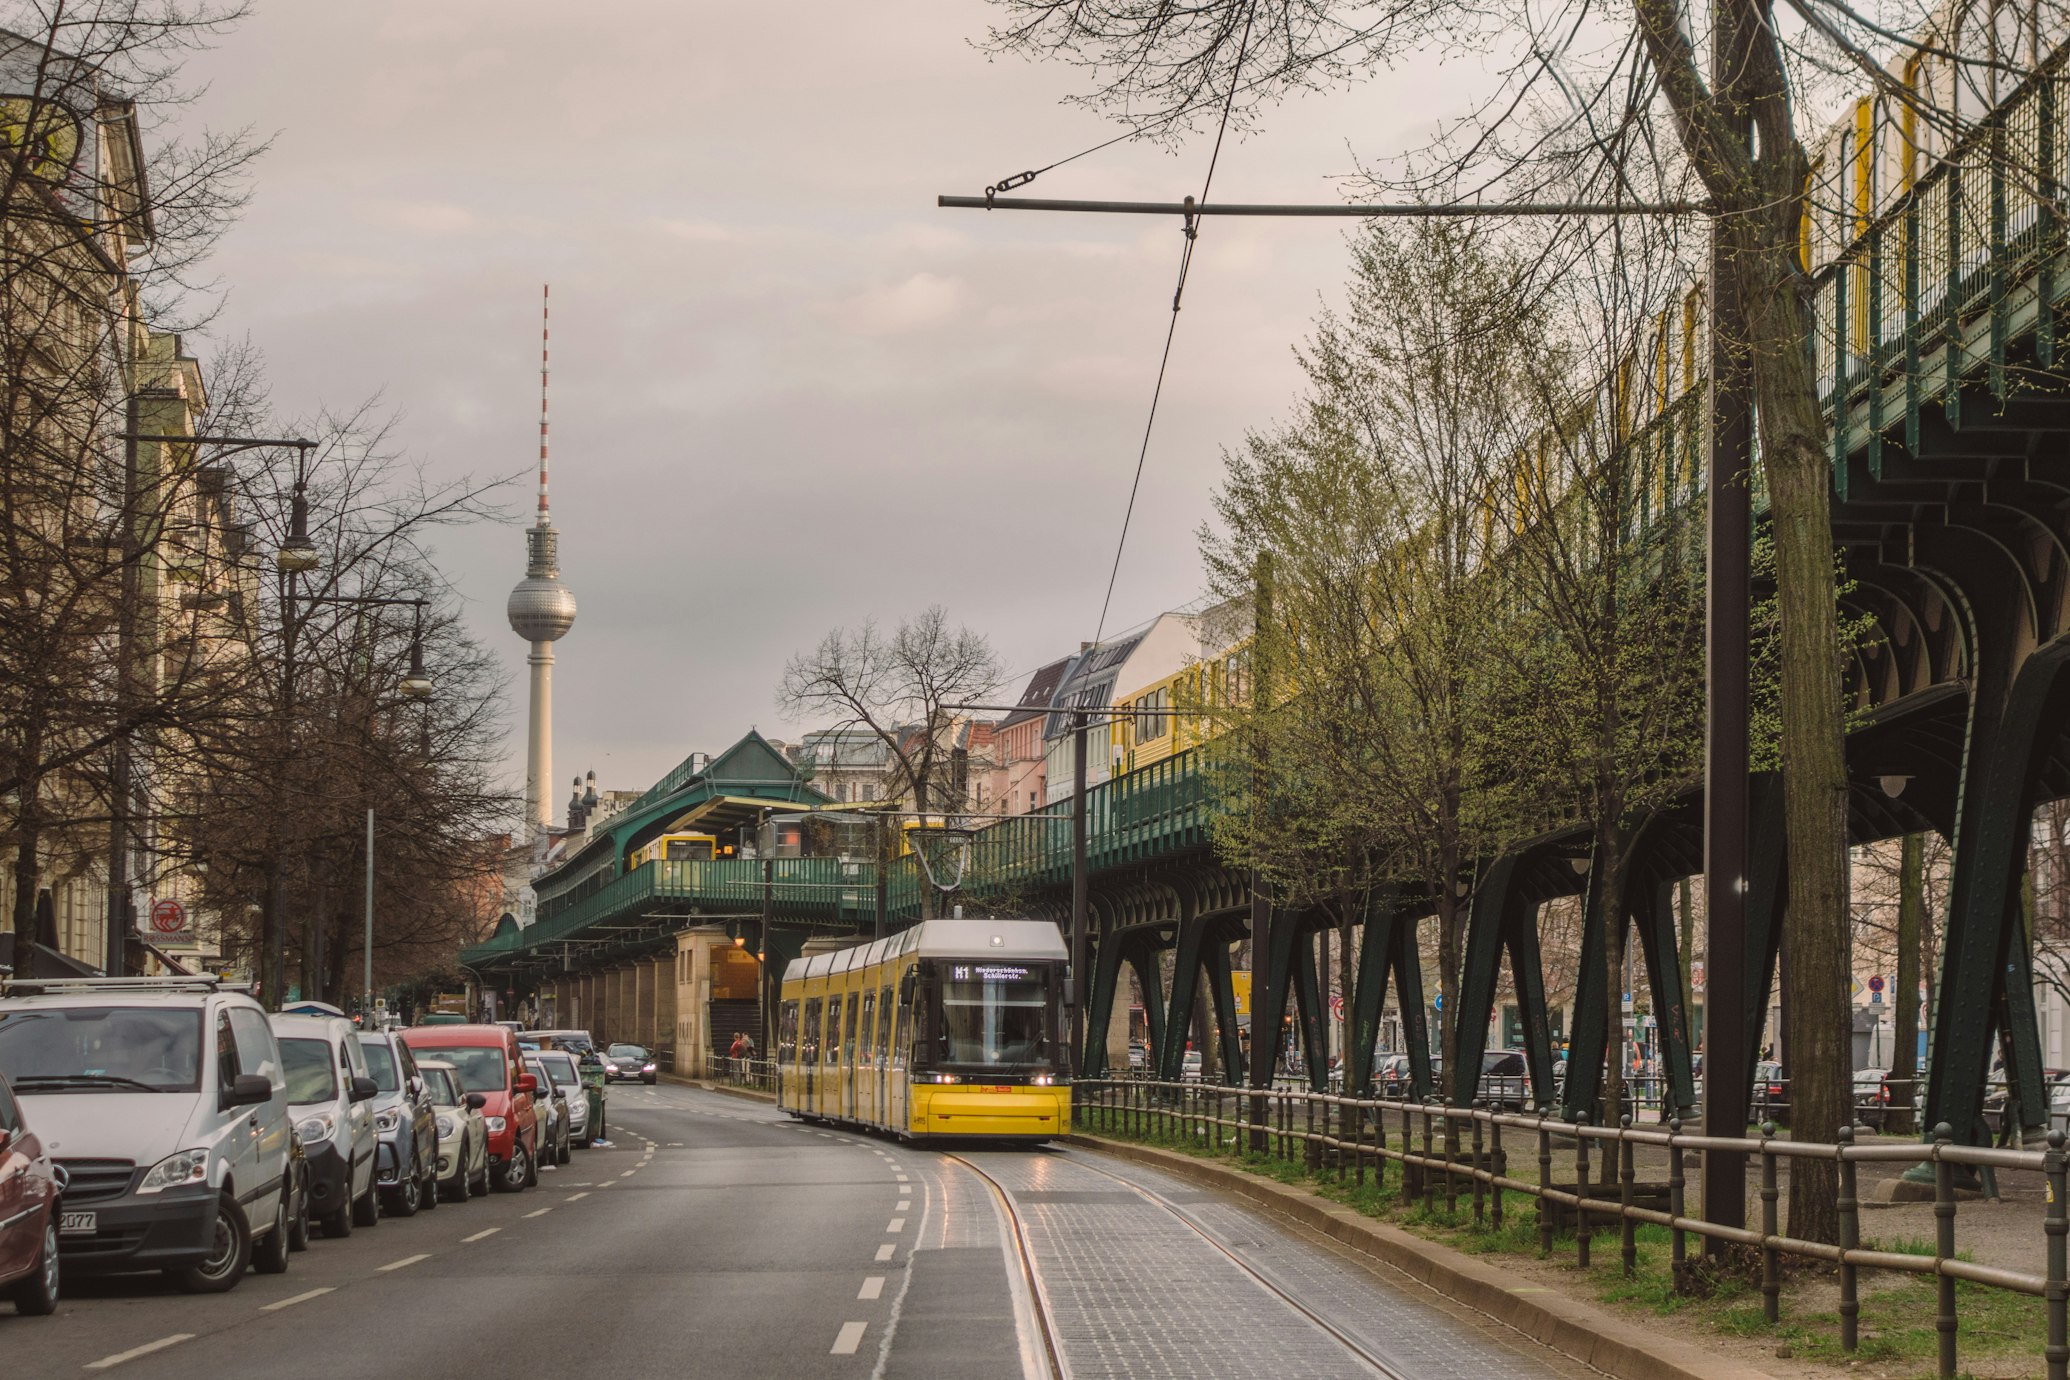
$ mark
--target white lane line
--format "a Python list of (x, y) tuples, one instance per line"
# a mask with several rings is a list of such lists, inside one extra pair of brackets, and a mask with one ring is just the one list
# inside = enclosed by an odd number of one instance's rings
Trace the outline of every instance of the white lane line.
[(667, 1144), (667, 1148), (682, 1148), (685, 1143), (679, 1142), (671, 1142)]
[[(86, 1364), (83, 1368), (93, 1370), (106, 1369), (164, 1349), (190, 1339), (195, 1335), (182, 1333), (168, 1336), (157, 1340)], [(863, 1324), (849, 1324), (856, 1329), (856, 1337), (859, 1342)], [(847, 1329), (843, 1328), (842, 1336), (847, 1337)], [(852, 1344), (848, 1351), (855, 1350)]]
[(603, 1182), (597, 1185), (599, 1191), (615, 1186), (616, 1180), (612, 1180)]
[(276, 1311), (308, 1301), (335, 1291), (335, 1287), (327, 1286), (314, 1289), (280, 1300), (262, 1306), (260, 1311)]
[(412, 1265), (430, 1257), (428, 1253), (420, 1253), (391, 1262), (378, 1267), (376, 1272), (387, 1272), (403, 1268)]
[(911, 1211), (911, 1205), (910, 1200), (902, 1200), (897, 1206), (896, 1211), (903, 1213)]
[(589, 1196), (589, 1192), (585, 1191), (570, 1195), (563, 1201), (573, 1202)]
[(856, 1299), (863, 1301), (871, 1301), (880, 1299), (885, 1281), (885, 1276), (869, 1276), (864, 1279)]
[(895, 1249), (895, 1243), (885, 1243), (878, 1248), (875, 1258), (877, 1262), (887, 1262), (892, 1260)]
[(843, 1324), (829, 1353), (833, 1355), (854, 1355), (858, 1349), (867, 1328), (867, 1322), (851, 1321)]
[(905, 1217), (893, 1217), (886, 1228), (887, 1233), (895, 1234), (903, 1232), (905, 1224)]
[(477, 1242), (500, 1231), (501, 1227), (492, 1227), (462, 1239), (462, 1244)]
[(619, 1177), (622, 1179), (631, 1177), (637, 1170), (628, 1170), (621, 1173)]
[(909, 1182), (909, 1175), (900, 1173), (895, 1176), (896, 1182), (903, 1183)]
[(550, 1213), (553, 1209), (549, 1207), (543, 1208), (524, 1214), (524, 1218), (529, 1219), (536, 1218)]

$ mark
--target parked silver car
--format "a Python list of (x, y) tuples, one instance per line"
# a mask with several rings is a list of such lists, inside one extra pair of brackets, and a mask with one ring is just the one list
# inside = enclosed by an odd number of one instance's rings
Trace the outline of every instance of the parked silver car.
[(376, 1180), (385, 1211), (400, 1218), (414, 1216), (419, 1209), (436, 1208), (437, 1133), (432, 1103), (410, 1051), (393, 1034), (362, 1032), (357, 1037), (378, 1091), (371, 1104), (377, 1137)]
[(235, 1287), (249, 1266), (275, 1274), (289, 1265), (290, 1212), (289, 1168), (293, 1131), (283, 1060), (262, 1009), (243, 988), (209, 979), (52, 979), (9, 984), (0, 1000), (0, 1059), (21, 1107), (69, 1181), (60, 1206), (60, 1257), (64, 1273), (161, 1269), (189, 1292), (223, 1292)]
[(308, 1158), (310, 1210), (330, 1237), (348, 1237), (355, 1226), (370, 1227), (379, 1222), (379, 1200), (375, 1176), (377, 1138), (371, 1104), (378, 1090), (370, 1074), (353, 1024), (343, 1018), (276, 1014), (271, 1019), (287, 1074), (289, 1097), (295, 1117), (295, 1132)]
[(486, 1122), (481, 1108), (486, 1104), (486, 1094), (464, 1091), (457, 1066), (443, 1060), (425, 1060), (417, 1065), (431, 1100), (438, 1141), (435, 1188), (438, 1196), (453, 1201), (464, 1201), (471, 1195), (487, 1195), (490, 1191)]
[(535, 1098), (535, 1110), (546, 1112), (547, 1122), (541, 1129), (538, 1150), (539, 1161), (542, 1169), (568, 1164), (572, 1158), (572, 1118), (568, 1091), (553, 1081), (540, 1056), (535, 1054), (526, 1058), (526, 1069), (538, 1082)]
[(588, 1148), (593, 1138), (588, 1126), (589, 1104), (574, 1054), (549, 1049), (541, 1052), (528, 1061), (544, 1071), (544, 1082), (549, 1082), (554, 1092), (566, 1105), (569, 1143), (578, 1148)]

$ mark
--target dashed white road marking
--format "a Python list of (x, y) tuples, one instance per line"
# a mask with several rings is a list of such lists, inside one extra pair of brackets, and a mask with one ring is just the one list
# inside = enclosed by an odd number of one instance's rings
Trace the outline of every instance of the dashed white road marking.
[(543, 1208), (524, 1214), (525, 1219), (536, 1218), (550, 1213), (553, 1209), (549, 1207)]
[(911, 1211), (911, 1205), (910, 1200), (902, 1200), (898, 1205), (896, 1210), (903, 1213)]
[(463, 1244), (479, 1241), (500, 1231), (501, 1227), (492, 1227), (462, 1239)]
[(903, 1183), (909, 1182), (909, 1175), (900, 1173), (895, 1176), (896, 1182)]
[(856, 1299), (863, 1301), (870, 1301), (880, 1299), (885, 1281), (885, 1276), (870, 1276), (865, 1278)]
[(412, 1265), (430, 1257), (428, 1253), (421, 1253), (399, 1259), (377, 1267), (377, 1272), (387, 1272), (403, 1268)]
[(878, 1248), (875, 1258), (877, 1262), (886, 1262), (891, 1260), (895, 1251), (895, 1243), (885, 1243)]
[(585, 1191), (570, 1195), (563, 1201), (573, 1202), (589, 1196), (589, 1192)]
[(833, 1355), (851, 1355), (856, 1353), (867, 1328), (867, 1322), (851, 1321), (843, 1324), (829, 1353)]
[[(87, 1363), (83, 1368), (91, 1370), (103, 1370), (164, 1349), (192, 1338), (195, 1334), (180, 1333), (168, 1336), (146, 1344)], [(848, 1324), (855, 1329), (855, 1341), (859, 1343), (863, 1324)], [(844, 1338), (848, 1336), (848, 1328), (844, 1327), (842, 1334)], [(847, 1350), (852, 1353), (856, 1347), (852, 1343)], [(837, 1342), (836, 1351), (841, 1345)]]
[(628, 1170), (622, 1172), (619, 1177), (622, 1179), (631, 1177), (637, 1170)]
[(885, 1230), (889, 1233), (894, 1234), (901, 1233), (904, 1228), (906, 1219), (902, 1217), (893, 1217)]
[(276, 1311), (308, 1301), (335, 1291), (335, 1287), (327, 1286), (314, 1289), (280, 1300), (262, 1306), (260, 1311)]

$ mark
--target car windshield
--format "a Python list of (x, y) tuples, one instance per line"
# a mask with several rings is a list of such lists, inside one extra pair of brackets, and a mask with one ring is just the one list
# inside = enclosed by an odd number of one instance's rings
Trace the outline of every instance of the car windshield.
[(426, 1086), (433, 1105), (441, 1107), (457, 1106), (462, 1099), (448, 1071), (444, 1069), (424, 1069), (419, 1067), (426, 1082)]
[(286, 1073), (290, 1104), (308, 1104), (335, 1100), (338, 1095), (337, 1066), (332, 1048), (327, 1041), (307, 1038), (280, 1038), (279, 1042)]
[(491, 1046), (468, 1046), (453, 1048), (413, 1046), (413, 1051), (420, 1056), (436, 1057), (456, 1066), (463, 1089), (469, 1091), (502, 1091), (505, 1087), (505, 1053), (499, 1048)]
[(565, 1054), (556, 1056), (544, 1056), (535, 1061), (546, 1070), (554, 1084), (564, 1087), (578, 1086), (580, 1082), (579, 1075), (571, 1058)]
[(393, 1093), (400, 1091), (401, 1083), (398, 1063), (391, 1047), (383, 1041), (362, 1041), (363, 1052), (369, 1066), (369, 1073), (381, 1093)]
[[(1051, 1061), (1048, 1039), (1052, 971), (1046, 967), (1006, 963), (953, 963), (944, 965), (941, 999), (940, 1061), (952, 1066), (1048, 1068)], [(1188, 1064), (1198, 1058), (1198, 1051), (1189, 1051)]]
[(617, 1061), (643, 1061), (648, 1054), (644, 1048), (634, 1045), (611, 1045), (608, 1052), (610, 1058)]
[(198, 1008), (165, 1009), (129, 1007), (59, 1006), (0, 1012), (0, 1063), (17, 1093), (32, 1094), (106, 1091), (193, 1092), (200, 1087), (202, 1014)]

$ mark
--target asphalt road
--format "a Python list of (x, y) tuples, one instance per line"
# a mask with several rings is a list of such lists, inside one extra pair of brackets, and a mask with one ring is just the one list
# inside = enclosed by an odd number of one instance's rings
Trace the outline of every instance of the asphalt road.
[(616, 1144), (584, 1151), (523, 1195), (494, 1195), (315, 1243), (283, 1276), (250, 1275), (228, 1296), (188, 1297), (154, 1275), (71, 1280), (55, 1318), (22, 1318), (0, 1304), (0, 1378), (94, 1374), (193, 1380), (294, 1375), (330, 1380), (694, 1376), (922, 1380), (953, 1375), (1044, 1380), (1053, 1343), (1066, 1380), (1371, 1375), (1397, 1380), (1565, 1380), (1583, 1369), (1526, 1344), (1505, 1328), (1219, 1196), (1124, 1161), (1076, 1150), (939, 1152), (789, 1120), (764, 1103), (689, 1088), (614, 1087), (608, 1117)]
[[(71, 1280), (54, 1318), (21, 1318), (0, 1304), (0, 1373), (39, 1377), (105, 1372), (177, 1380), (293, 1374), (335, 1380), (381, 1377), (724, 1376), (842, 1377), (942, 1374), (929, 1360), (949, 1354), (989, 1377), (1019, 1374), (1022, 1362), (997, 1213), (971, 1188), (953, 1204), (911, 1195), (918, 1160), (932, 1169), (938, 1157), (849, 1135), (824, 1135), (775, 1120), (767, 1108), (719, 1094), (621, 1086), (612, 1089), (609, 1119), (614, 1145), (583, 1150), (527, 1193), (479, 1198), (313, 1244), (282, 1276), (250, 1275), (229, 1295), (190, 1298), (154, 1275)], [(951, 1240), (942, 1217), (961, 1209), (974, 1230), (951, 1268), (906, 1271), (916, 1242)], [(900, 1313), (911, 1323), (889, 1346)]]

